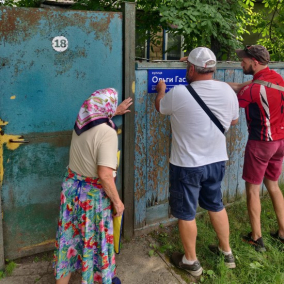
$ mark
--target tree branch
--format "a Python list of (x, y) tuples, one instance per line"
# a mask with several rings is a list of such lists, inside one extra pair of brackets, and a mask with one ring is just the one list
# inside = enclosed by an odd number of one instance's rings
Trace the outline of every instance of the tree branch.
[(280, 2), (280, 0), (278, 0), (278, 2), (275, 8), (272, 18), (270, 22), (269, 33), (270, 40), (272, 41), (272, 26), (273, 20), (278, 9), (278, 6)]

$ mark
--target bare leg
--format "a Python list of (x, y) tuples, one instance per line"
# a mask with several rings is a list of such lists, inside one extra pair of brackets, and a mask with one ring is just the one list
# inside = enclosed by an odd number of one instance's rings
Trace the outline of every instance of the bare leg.
[(282, 193), (278, 185), (278, 181), (273, 181), (266, 178), (264, 178), (264, 183), (268, 191), (272, 201), (274, 208), (275, 213), (277, 218), (279, 229), (279, 235), (282, 237), (284, 237), (284, 201)]
[(212, 224), (219, 240), (219, 248), (226, 252), (230, 251), (229, 238), (229, 223), (227, 213), (225, 207), (224, 209), (218, 212), (216, 212), (208, 211), (210, 218)]
[(68, 284), (69, 281), (71, 276), (71, 273), (68, 274), (68, 275), (60, 279), (56, 280), (56, 284)]
[(252, 184), (248, 182), (246, 182), (247, 207), (252, 231), (252, 239), (256, 240), (262, 236), (261, 231), (261, 224), (260, 220), (261, 210), (260, 195), (259, 197), (260, 189), (260, 185)]
[(179, 229), (180, 234), (182, 243), (185, 251), (185, 255), (186, 259), (192, 261), (197, 259), (196, 254), (196, 242), (197, 230), (196, 223), (195, 219), (191, 221), (180, 220), (178, 221)]

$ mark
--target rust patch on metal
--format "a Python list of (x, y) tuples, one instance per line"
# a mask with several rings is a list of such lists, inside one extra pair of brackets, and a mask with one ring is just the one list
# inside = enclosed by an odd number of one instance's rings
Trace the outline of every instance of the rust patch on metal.
[(10, 58), (2, 58), (4, 57), (0, 58), (0, 69), (5, 67), (5, 66), (9, 65), (10, 60), (8, 59)]
[(234, 75), (235, 71), (234, 69), (228, 69), (230, 70), (225, 70), (229, 73), (229, 77), (230, 76)]
[[(34, 8), (23, 8), (1, 7), (0, 10), (0, 19), (1, 23), (0, 28), (0, 33), (3, 38), (4, 42), (13, 43), (20, 43), (23, 39), (27, 40), (37, 33), (40, 26), (48, 25), (50, 33), (45, 35), (51, 39), (55, 35), (51, 35), (53, 30), (62, 30), (62, 35), (66, 30), (66, 22), (69, 27), (75, 27), (83, 30), (88, 33), (94, 33), (94, 40), (103, 40), (106, 47), (107, 45), (111, 51), (112, 47), (112, 38), (108, 29), (112, 19), (117, 16), (122, 19), (122, 14), (115, 12), (108, 12), (72, 11), (57, 11)], [(93, 15), (103, 15), (105, 18), (99, 18), (98, 16), (90, 17), (88, 13), (93, 13)]]
[[(36, 11), (32, 9), (21, 8), (21, 9), (17, 8), (3, 7), (0, 10), (0, 20), (2, 23), (0, 26), (0, 32), (4, 39), (4, 41), (12, 43), (12, 42), (16, 42), (20, 41), (20, 39), (24, 38), (28, 38), (33, 33), (32, 27), (38, 25), (41, 18), (41, 14)], [(24, 33), (24, 36), (18, 36), (23, 33)]]
[[(76, 52), (72, 51), (73, 50), (68, 50), (62, 53), (55, 54), (54, 57), (54, 65), (56, 68), (56, 76), (60, 75), (72, 69), (73, 65), (75, 60), (79, 58), (85, 58), (87, 57), (86, 50), (83, 48), (77, 47)], [(77, 78), (82, 77), (83, 77), (87, 74), (85, 72), (81, 72), (80, 77), (79, 75), (77, 71)]]
[(134, 197), (135, 195), (135, 200), (139, 201), (140, 199), (144, 197), (146, 193), (145, 188), (141, 188), (135, 192)]
[(110, 33), (108, 30), (109, 26), (111, 21), (117, 13), (113, 13), (109, 12), (111, 13), (103, 13), (107, 16), (105, 18), (98, 20), (98, 18), (96, 22), (90, 22), (90, 27), (95, 33), (95, 39), (98, 40), (104, 40), (106, 46), (109, 46), (110, 52), (112, 49), (112, 38)]

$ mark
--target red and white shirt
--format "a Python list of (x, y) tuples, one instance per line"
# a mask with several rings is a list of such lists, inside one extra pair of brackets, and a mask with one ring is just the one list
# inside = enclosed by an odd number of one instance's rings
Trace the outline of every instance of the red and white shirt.
[[(239, 106), (245, 109), (248, 128), (249, 136), (249, 140), (271, 141), (284, 139), (284, 91), (281, 91), (258, 84), (252, 82), (252, 83), (242, 88), (238, 95)], [(273, 83), (284, 87), (284, 81), (281, 75), (268, 67), (254, 74), (253, 81), (257, 79)]]

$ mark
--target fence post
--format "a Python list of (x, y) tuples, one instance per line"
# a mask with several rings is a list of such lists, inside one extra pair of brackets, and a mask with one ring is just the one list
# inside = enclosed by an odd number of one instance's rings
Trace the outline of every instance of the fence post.
[(134, 158), (135, 142), (134, 138), (135, 132), (135, 109), (134, 105), (135, 95), (135, 13), (135, 2), (124, 2), (122, 6), (123, 14), (123, 81), (123, 90), (124, 98), (132, 97), (133, 101), (133, 105), (131, 107), (131, 112), (124, 116), (123, 147), (124, 158), (123, 165), (123, 201), (125, 206), (124, 219), (124, 225), (123, 234), (125, 238), (131, 238), (134, 233)]

